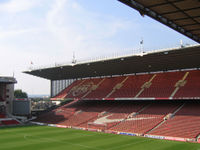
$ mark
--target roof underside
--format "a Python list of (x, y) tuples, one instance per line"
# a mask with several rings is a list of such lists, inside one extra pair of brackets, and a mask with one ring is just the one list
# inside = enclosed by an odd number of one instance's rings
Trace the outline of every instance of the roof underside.
[(1, 83), (6, 84), (10, 84), (17, 83), (16, 79), (12, 77), (0, 77), (0, 84), (3, 84)]
[(166, 25), (171, 28), (188, 37), (199, 43), (200, 43), (200, 0), (118, 0), (121, 2), (139, 11), (142, 16), (146, 15)]
[(104, 60), (95, 62), (80, 63), (80, 64), (60, 66), (49, 68), (35, 70), (27, 71), (25, 73), (44, 78), (51, 80), (58, 80), (71, 79), (80, 78), (93, 77), (102, 76), (119, 75), (136, 73), (147, 72), (161, 71), (174, 70), (185, 69), (196, 68), (200, 68), (200, 46), (198, 45), (196, 46), (190, 47), (170, 50), (144, 54), (143, 56), (134, 55), (130, 56), (113, 59)]

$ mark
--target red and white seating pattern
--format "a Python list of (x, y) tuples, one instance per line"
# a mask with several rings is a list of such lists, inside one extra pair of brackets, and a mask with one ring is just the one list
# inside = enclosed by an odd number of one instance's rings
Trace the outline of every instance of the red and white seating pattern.
[(199, 93), (200, 85), (200, 70), (195, 70), (191, 71), (167, 72), (164, 73), (150, 74), (135, 75), (125, 76), (114, 77), (98, 78), (78, 80), (73, 83), (52, 99), (76, 98), (81, 99), (97, 99), (101, 100), (103, 99), (107, 100), (130, 99), (143, 99), (147, 98), (154, 99), (200, 99), (200, 91)]
[[(105, 130), (110, 130), (120, 132), (124, 132), (142, 134), (147, 134), (154, 135), (175, 137), (188, 138), (196, 138), (200, 132), (200, 102), (193, 102), (171, 101), (134, 101), (78, 101), (67, 104), (41, 116), (34, 121), (46, 123), (62, 125), (66, 126), (70, 126), (82, 128), (87, 128)], [(172, 118), (168, 117), (170, 113), (173, 117)], [(166, 121), (166, 117), (168, 118)]]
[[(143, 134), (148, 135), (187, 138), (197, 138), (200, 134), (200, 105), (198, 101), (194, 102), (176, 101), (175, 100), (189, 99), (193, 99), (197, 100), (200, 99), (200, 70), (194, 70), (190, 71), (168, 72), (163, 73), (134, 75), (104, 78), (98, 78), (78, 80), (73, 83), (59, 94), (53, 98), (63, 98), (69, 98), (83, 100), (121, 100), (121, 101), (79, 101), (65, 105), (46, 114), (41, 115), (36, 121), (61, 125), (104, 130), (110, 130), (119, 132), (123, 132)], [(124, 100), (133, 100), (135, 99), (156, 99), (154, 100), (160, 99), (173, 100), (173, 101), (128, 101), (122, 101)]]
[(174, 117), (168, 120), (163, 124), (154, 130), (149, 133), (149, 134), (167, 136), (177, 137), (190, 138), (196, 138), (200, 133), (200, 103), (186, 103), (181, 110), (176, 113)]
[(123, 132), (129, 132), (134, 133), (143, 134), (152, 129), (157, 125), (161, 123), (164, 119), (164, 118), (167, 114), (172, 113), (177, 109), (179, 105), (172, 103), (166, 103), (156, 102), (158, 103), (149, 104), (143, 111), (139, 112), (139, 114), (134, 117), (132, 117), (119, 124), (119, 125), (113, 128), (111, 128), (111, 130), (115, 130)]

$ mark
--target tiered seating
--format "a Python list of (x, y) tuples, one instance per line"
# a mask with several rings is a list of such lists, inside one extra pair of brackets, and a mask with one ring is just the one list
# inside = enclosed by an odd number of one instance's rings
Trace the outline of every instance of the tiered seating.
[[(200, 99), (200, 70), (196, 70), (192, 71), (170, 72), (163, 73), (135, 75), (115, 77), (105, 78), (98, 78), (78, 80), (73, 83), (59, 94), (55, 97), (60, 98), (76, 98), (77, 101), (65, 105), (45, 114), (43, 114), (37, 119), (35, 121), (69, 126), (73, 126), (82, 128), (86, 128), (106, 130), (111, 130), (121, 132), (128, 132), (142, 134), (160, 135), (163, 136), (187, 138), (196, 138), (200, 133), (200, 104), (197, 100), (196, 104), (193, 100), (191, 103), (182, 101), (175, 101), (173, 99), (186, 99), (193, 98)], [(137, 99), (153, 98), (154, 99), (172, 99), (173, 101), (127, 101), (124, 100)], [(120, 101), (90, 101), (94, 99), (113, 100), (122, 100)], [(184, 103), (186, 104), (182, 107), (181, 107)]]
[(92, 79), (84, 79), (83, 82), (82, 82), (76, 86), (74, 86), (71, 88), (69, 93), (65, 95), (67, 96), (64, 98), (83, 98), (87, 96), (89, 93), (90, 95), (90, 92), (94, 91), (99, 85), (100, 84), (102, 83), (104, 79), (100, 78), (96, 78)]
[(149, 74), (136, 75), (126, 76), (99, 78), (88, 79), (78, 80), (73, 83), (52, 99), (74, 98), (85, 99), (101, 99), (105, 98), (109, 99), (124, 98), (142, 98), (165, 99), (170, 99), (174, 98), (179, 99), (196, 98), (200, 98), (200, 94), (199, 90), (200, 86), (200, 70), (196, 70), (192, 71), (168, 72), (165, 73)]
[(91, 121), (87, 123), (87, 127), (90, 128), (97, 129), (101, 129), (106, 130), (104, 129), (109, 129), (114, 126), (115, 126), (125, 119), (131, 114), (133, 114), (141, 109), (146, 103), (127, 102), (121, 103), (123, 102), (117, 102), (113, 103), (113, 101), (111, 106), (110, 104), (110, 109), (106, 110), (103, 111), (102, 116), (101, 114), (97, 117), (92, 120), (89, 120)]
[(85, 107), (83, 103), (82, 107), (78, 108), (80, 109), (74, 113), (74, 115), (67, 120), (60, 122), (61, 125), (72, 126), (77, 126), (90, 120), (98, 115), (98, 110), (96, 113), (95, 108), (97, 109), (99, 107), (95, 106), (97, 107), (94, 106), (92, 110), (91, 108), (89, 111), (88, 107), (91, 107), (86, 105), (85, 104)]
[(79, 127), (86, 128), (93, 128), (94, 125), (94, 129), (104, 128), (104, 124), (103, 126), (101, 125), (99, 125), (99, 128), (96, 128), (97, 126), (93, 124), (94, 121), (101, 116), (103, 116), (100, 114), (107, 114), (107, 111), (111, 109), (112, 107), (112, 106), (108, 104), (110, 103), (104, 104), (106, 103), (101, 103), (101, 102), (97, 104), (98, 103), (94, 102), (94, 105), (89, 108), (88, 109), (88, 110), (92, 117), (87, 119), (87, 121), (83, 121), (83, 122), (79, 124)]
[(84, 80), (77, 80), (75, 81), (70, 85), (66, 88), (53, 98), (53, 100), (56, 99), (54, 100), (59, 99), (64, 99), (67, 95), (68, 93), (69, 95), (70, 90), (74, 87), (84, 82)]
[(150, 80), (150, 78), (154, 75), (144, 74), (146, 75), (142, 75), (130, 76), (129, 77), (120, 89), (115, 91), (112, 95), (108, 96), (111, 98), (132, 98), (136, 96), (140, 91), (141, 90), (141, 86), (146, 82)]
[(78, 109), (79, 111), (79, 108), (81, 104), (81, 102), (77, 103), (75, 102), (77, 101), (73, 102), (72, 102), (65, 105), (47, 113), (45, 113), (39, 116), (35, 121), (40, 122), (52, 124), (57, 124), (66, 120), (72, 116)]
[[(106, 130), (110, 130), (119, 132), (123, 132), (155, 135), (175, 137), (190, 138), (195, 138), (199, 135), (200, 131), (200, 102), (187, 102), (187, 103), (180, 101), (115, 101), (80, 101), (70, 103), (56, 109), (48, 113), (42, 115), (37, 119), (35, 121), (47, 123), (59, 124), (60, 125), (71, 126), (83, 128), (97, 129)], [(172, 116), (176, 113), (174, 117)]]
[(129, 132), (134, 133), (143, 134), (150, 130), (163, 121), (164, 117), (168, 114), (174, 111), (178, 108), (178, 105), (173, 103), (160, 102), (156, 102), (156, 103), (151, 104), (141, 112), (137, 115), (133, 117), (129, 118), (123, 122), (122, 122), (118, 125), (110, 129), (113, 130), (124, 132)]
[(156, 135), (168, 136), (173, 137), (192, 138), (196, 138), (200, 132), (200, 103), (198, 102), (189, 102), (184, 105), (184, 106), (180, 111), (176, 113), (175, 117), (166, 121), (166, 122), (156, 129), (150, 132), (149, 134)]
[(79, 101), (74, 103), (65, 105), (45, 114), (43, 114), (36, 119), (35, 121), (52, 124), (58, 124), (62, 125), (71, 126), (88, 127), (88, 124), (95, 121), (96, 120), (105, 116), (108, 116), (107, 119), (119, 119), (120, 121), (112, 122), (107, 124), (107, 128), (109, 128), (113, 126), (116, 122), (118, 123), (122, 120), (126, 118), (130, 113), (135, 112), (136, 112), (142, 108), (146, 103), (127, 102), (123, 103), (118, 101), (113, 101), (109, 102), (105, 101)]
[(85, 98), (94, 98), (98, 97), (99, 98), (103, 98), (107, 97), (107, 95), (111, 92), (112, 92), (113, 89), (116, 85), (121, 83), (125, 78), (126, 77), (112, 77), (108, 78), (105, 78), (105, 79), (99, 87), (95, 90), (86, 96)]
[(181, 88), (175, 95), (174, 97), (176, 98), (185, 97), (193, 98), (195, 97), (200, 98), (200, 72), (199, 70), (195, 71), (190, 71), (188, 77), (186, 79), (186, 84), (182, 87)]
[(170, 97), (174, 90), (175, 90), (175, 86), (176, 82), (180, 80), (184, 75), (185, 72), (169, 72), (167, 73), (162, 73), (156, 74), (156, 76), (153, 81), (152, 79), (152, 83), (150, 87), (151, 88), (146, 88), (142, 94), (141, 93), (140, 97), (151, 97), (162, 98), (166, 98)]

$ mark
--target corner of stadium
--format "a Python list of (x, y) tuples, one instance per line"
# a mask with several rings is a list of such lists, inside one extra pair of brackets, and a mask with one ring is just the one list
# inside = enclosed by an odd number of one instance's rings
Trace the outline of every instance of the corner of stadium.
[[(189, 149), (200, 150), (200, 45), (196, 44), (145, 52), (123, 56), (90, 61), (76, 61), (66, 64), (40, 68), (32, 68), (24, 73), (46, 79), (50, 81), (50, 86), (51, 100), (61, 102), (58, 106), (49, 109), (33, 118), (29, 115), (28, 119), (7, 115), (20, 110), (12, 109), (13, 106), (21, 105), (20, 101), (11, 102), (12, 96), (7, 96), (6, 92), (13, 91), (13, 85), (17, 82), (16, 79), (7, 77), (0, 77), (0, 131), (2, 127), (2, 134), (8, 134), (8, 138), (21, 137), (23, 138), (14, 140), (20, 140), (18, 148), (35, 149), (89, 149), (100, 150), (104, 149), (108, 150), (121, 149), (155, 149)], [(146, 1), (142, 0), (118, 0), (122, 3), (138, 11), (142, 16), (146, 15), (199, 43), (200, 43), (200, 22), (199, 18), (200, 6), (200, 1), (164, 0), (156, 1), (150, 0)], [(30, 107), (30, 101), (24, 100), (23, 107)], [(25, 139), (32, 147), (22, 144)], [(7, 147), (4, 142), (2, 147)], [(31, 110), (27, 109), (27, 115)]]

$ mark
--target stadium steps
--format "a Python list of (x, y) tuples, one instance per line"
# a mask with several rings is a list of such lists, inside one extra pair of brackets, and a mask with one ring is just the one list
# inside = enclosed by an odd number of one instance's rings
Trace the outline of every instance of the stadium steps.
[(77, 115), (83, 112), (82, 110), (79, 110), (75, 112), (74, 115)]
[[(105, 110), (99, 113), (97, 118), (96, 117), (94, 120), (90, 120), (89, 124), (91, 127), (92, 128), (105, 130), (106, 128), (106, 130), (111, 128), (115, 126), (125, 119), (133, 112), (132, 107), (131, 107), (128, 105), (123, 105), (122, 108), (118, 106), (108, 109), (110, 110), (105, 111)], [(104, 124), (97, 124), (94, 122), (96, 119), (98, 119), (98, 123), (99, 121), (101, 122), (105, 122), (103, 121), (107, 122)], [(107, 121), (107, 119), (116, 120), (113, 122), (114, 121), (108, 122)], [(135, 110), (134, 113), (136, 112)], [(105, 116), (105, 121), (104, 119)]]
[(103, 116), (109, 113), (110, 112), (104, 111), (100, 113), (99, 112), (98, 117), (99, 117)]
[(139, 113), (135, 112), (132, 112), (132, 113), (128, 115), (128, 118), (134, 117)]
[(126, 118), (125, 118), (121, 121), (117, 122), (111, 126), (110, 125), (108, 129), (115, 127), (116, 127), (121, 123), (126, 121), (128, 119)]
[(133, 111), (135, 112), (132, 112), (125, 118), (121, 121), (117, 123), (110, 127), (109, 128), (109, 129), (115, 127), (116, 127), (122, 123), (126, 121), (127, 121), (127, 119), (134, 117), (135, 117), (141, 112), (150, 106), (152, 104), (148, 104), (150, 105), (147, 105), (142, 108), (137, 112)]
[(182, 109), (184, 107), (185, 103), (184, 103), (172, 114), (173, 116), (172, 117), (176, 115), (176, 113)]
[(173, 98), (178, 91), (179, 89), (180, 91), (181, 87), (185, 86), (185, 85), (187, 82), (186, 78), (188, 77), (189, 73), (190, 72), (186, 72), (181, 80), (177, 81), (175, 85), (175, 88), (170, 97), (171, 98)]
[(145, 106), (140, 110), (136, 113), (136, 115), (148, 108), (151, 104), (149, 104)]
[(155, 130), (150, 133), (153, 135), (158, 135), (175, 137), (188, 138), (193, 139), (197, 139), (200, 129), (199, 123), (200, 125), (200, 120), (199, 116), (200, 112), (199, 105), (200, 107), (199, 102), (193, 103), (192, 103), (186, 102), (183, 107), (177, 111), (176, 115), (171, 119), (170, 119), (164, 124)]
[(109, 128), (117, 127), (119, 124), (124, 122), (127, 121), (128, 118), (131, 118), (136, 116), (140, 111), (144, 110), (144, 108), (142, 109), (138, 112), (133, 112), (129, 114), (127, 118), (125, 118), (121, 121), (117, 123), (110, 127)]
[(121, 87), (120, 83), (125, 79), (128, 77), (105, 77), (107, 78), (103, 78), (105, 79), (104, 82), (101, 83), (95, 91), (93, 91), (84, 98), (90, 98), (90, 99), (94, 98), (103, 99), (101, 98), (106, 98), (108, 94), (112, 92), (114, 90), (112, 89), (119, 88)]
[(150, 88), (150, 87), (152, 84), (153, 79), (157, 76), (156, 75), (155, 73), (150, 79), (150, 80), (146, 82), (141, 86), (141, 90), (136, 94), (135, 98), (137, 98), (141, 95), (144, 90)]
[(118, 90), (122, 87), (129, 77), (128, 75), (126, 78), (122, 80), (122, 82), (116, 84), (115, 87), (114, 86), (112, 90), (106, 97), (106, 98), (110, 97), (116, 90)]
[(110, 128), (118, 126), (119, 124), (124, 122), (128, 120), (126, 119), (129, 119), (131, 115), (131, 119), (133, 117), (135, 117), (141, 112), (150, 106), (152, 104), (148, 104), (150, 105), (145, 106), (137, 112), (133, 112), (128, 115), (128, 117), (116, 124), (111, 127)]
[(151, 129), (145, 133), (143, 134), (147, 134), (156, 129), (167, 121), (168, 120), (162, 120), (164, 121), (160, 122)]
[(133, 98), (137, 99), (138, 98), (143, 98), (166, 99), (200, 99), (200, 94), (199, 90), (200, 86), (200, 70), (195, 70), (193, 71), (185, 71), (169, 72), (152, 74), (148, 74), (124, 76), (97, 78), (86, 79), (78, 80), (74, 82), (52, 99), (52, 100), (57, 98), (64, 99), (82, 98), (86, 100), (109, 98), (115, 99), (120, 98), (129, 98), (129, 99)]
[(186, 97), (190, 97), (195, 98), (195, 97), (199, 99), (200, 95), (199, 88), (200, 90), (200, 84), (199, 80), (200, 82), (199, 76), (200, 78), (200, 74), (199, 70), (194, 70), (196, 71), (190, 71), (190, 75), (187, 78), (187, 85), (186, 83), (184, 87), (181, 87), (181, 91), (180, 89), (175, 95), (174, 98), (179, 98), (183, 96), (184, 95)]
[(172, 113), (168, 114), (164, 117), (162, 122), (159, 123), (154, 127), (145, 133), (146, 134), (150, 133), (150, 132), (155, 130), (163, 124), (169, 119), (173, 118), (176, 113), (185, 105), (185, 103), (181, 105), (181, 106), (176, 109), (178, 110), (176, 110)]

